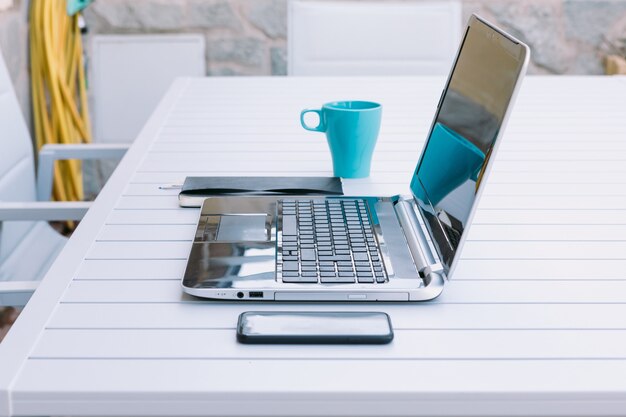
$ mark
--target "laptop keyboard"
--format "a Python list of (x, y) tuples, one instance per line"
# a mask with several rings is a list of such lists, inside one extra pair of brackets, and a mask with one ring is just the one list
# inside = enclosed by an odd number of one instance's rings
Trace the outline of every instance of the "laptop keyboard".
[(387, 279), (379, 249), (375, 238), (365, 202), (357, 199), (299, 200), (282, 200), (278, 201), (279, 211), (282, 216), (282, 238), (279, 234), (279, 252), (277, 267), (279, 277), (286, 283), (320, 283), (324, 284), (337, 283), (343, 284), (356, 283), (385, 283)]

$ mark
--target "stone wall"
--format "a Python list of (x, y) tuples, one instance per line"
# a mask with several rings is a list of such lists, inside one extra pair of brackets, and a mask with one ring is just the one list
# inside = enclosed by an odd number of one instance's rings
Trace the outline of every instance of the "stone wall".
[(287, 0), (98, 0), (84, 13), (91, 33), (164, 33), (187, 32), (204, 33), (206, 37), (206, 55), (208, 72), (212, 75), (235, 75), (286, 74), (285, 52), (287, 31)]
[(29, 63), (28, 50), (28, 2), (25, 0), (15, 0), (11, 1), (4, 1), (0, 10), (0, 49), (12, 80), (24, 115), (29, 122), (30, 120), (30, 96), (28, 64)]
[(622, 0), (525, 0), (521, 1), (473, 0), (464, 0), (464, 10), (466, 15), (474, 11), (495, 22), (530, 45), (532, 52), (532, 73), (563, 74), (603, 74), (603, 57), (614, 49), (609, 44), (617, 45), (626, 38), (626, 1)]
[[(205, 34), (207, 42), (207, 66), (209, 74), (222, 75), (268, 74), (281, 75), (286, 73), (287, 0), (97, 0), (85, 15), (92, 33), (141, 33), (200, 32)], [(463, 0), (463, 22), (475, 11), (525, 40), (534, 51), (530, 73), (569, 74), (602, 74), (602, 58), (606, 53), (605, 37), (611, 40), (626, 37), (626, 0)], [(369, 0), (374, 1), (395, 1), (391, 0)]]

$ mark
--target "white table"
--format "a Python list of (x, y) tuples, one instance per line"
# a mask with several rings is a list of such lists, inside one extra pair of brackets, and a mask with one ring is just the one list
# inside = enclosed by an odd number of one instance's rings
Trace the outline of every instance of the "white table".
[[(252, 304), (203, 301), (182, 295), (180, 282), (199, 210), (178, 208), (175, 190), (161, 190), (158, 185), (181, 182), (186, 175), (331, 175), (330, 159), (323, 135), (304, 131), (299, 125), (299, 110), (335, 99), (373, 99), (384, 104), (383, 124), (370, 179), (345, 181), (346, 194), (391, 194), (405, 192), (444, 81), (438, 78), (215, 78), (179, 80), (172, 86), (0, 348), (0, 415), (368, 415), (626, 415), (626, 79), (586, 77), (529, 77), (524, 84), (457, 271), (441, 297), (434, 302), (417, 304)], [(234, 327), (239, 313), (250, 309), (289, 310), (381, 310), (389, 313), (395, 326), (395, 342), (385, 346), (249, 346), (236, 344)]]

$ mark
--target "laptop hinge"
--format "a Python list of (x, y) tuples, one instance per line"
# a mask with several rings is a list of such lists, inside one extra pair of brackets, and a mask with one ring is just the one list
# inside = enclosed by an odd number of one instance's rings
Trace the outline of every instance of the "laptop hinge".
[(413, 207), (413, 200), (400, 199), (395, 206), (395, 210), (408, 242), (409, 250), (412, 256), (420, 274), (426, 276), (432, 272), (442, 273), (444, 269), (435, 251), (433, 251), (427, 240), (424, 226), (420, 223)]

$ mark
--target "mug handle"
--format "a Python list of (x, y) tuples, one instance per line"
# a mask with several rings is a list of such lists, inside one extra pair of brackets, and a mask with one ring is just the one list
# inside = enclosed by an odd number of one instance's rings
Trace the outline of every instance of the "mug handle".
[[(302, 127), (307, 130), (312, 131), (321, 132), (325, 132), (326, 128), (322, 115), (322, 111), (320, 110), (305, 109), (301, 112), (300, 119)], [(310, 112), (317, 113), (319, 118), (319, 122), (318, 126), (314, 127), (309, 126), (305, 123), (304, 118), (305, 114)]]

